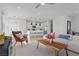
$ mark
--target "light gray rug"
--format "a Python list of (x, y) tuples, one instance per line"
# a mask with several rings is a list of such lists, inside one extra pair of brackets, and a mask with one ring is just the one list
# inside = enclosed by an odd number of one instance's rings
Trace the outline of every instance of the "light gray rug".
[[(34, 39), (34, 41), (31, 41), (28, 45), (24, 45), (23, 49), (21, 46), (22, 45), (17, 45), (16, 48), (16, 56), (55, 56), (55, 54), (54, 50), (47, 47), (42, 44), (40, 44), (38, 49), (35, 47), (37, 47), (37, 43)], [(59, 55), (62, 56), (66, 56), (66, 53), (64, 49), (61, 51), (60, 51)], [(68, 51), (69, 56), (77, 56), (79, 55)]]

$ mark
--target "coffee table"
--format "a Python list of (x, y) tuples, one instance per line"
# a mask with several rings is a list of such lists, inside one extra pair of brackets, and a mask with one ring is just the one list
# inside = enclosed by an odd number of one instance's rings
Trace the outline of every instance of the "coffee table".
[(63, 49), (65, 49), (66, 53), (67, 57), (68, 56), (67, 45), (64, 44), (59, 42), (54, 42), (54, 41), (51, 43), (49, 43), (49, 41), (45, 39), (40, 39), (42, 40), (38, 40), (37, 49), (39, 45), (39, 43), (45, 44), (44, 45), (51, 48), (55, 51), (55, 55), (58, 56), (60, 51)]

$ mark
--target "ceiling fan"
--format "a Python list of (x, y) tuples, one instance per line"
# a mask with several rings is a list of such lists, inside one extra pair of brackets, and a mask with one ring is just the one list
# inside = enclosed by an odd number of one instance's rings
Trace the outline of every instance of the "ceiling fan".
[(35, 3), (35, 8), (39, 8), (40, 6), (48, 4), (46, 5), (54, 5), (56, 3), (37, 3), (36, 5)]

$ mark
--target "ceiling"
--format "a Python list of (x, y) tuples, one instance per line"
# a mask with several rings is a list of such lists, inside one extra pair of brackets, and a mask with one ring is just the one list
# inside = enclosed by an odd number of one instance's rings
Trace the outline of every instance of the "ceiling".
[(21, 17), (35, 16), (34, 17), (40, 16), (38, 17), (42, 16), (47, 17), (48, 16), (52, 17), (53, 16), (57, 16), (61, 15), (62, 17), (62, 15), (75, 16), (79, 15), (79, 3), (55, 3), (54, 5), (50, 5), (48, 4), (42, 5), (38, 8), (36, 8), (34, 7), (38, 4), (36, 3), (0, 3), (0, 7), (3, 8), (4, 14), (8, 16), (17, 17), (15, 16)]

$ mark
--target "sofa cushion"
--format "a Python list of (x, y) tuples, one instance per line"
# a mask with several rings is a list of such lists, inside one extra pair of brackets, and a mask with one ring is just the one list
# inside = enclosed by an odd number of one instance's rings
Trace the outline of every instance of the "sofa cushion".
[(68, 49), (70, 49), (71, 50), (79, 53), (79, 36), (75, 35), (73, 35), (72, 38), (71, 42), (70, 40), (68, 44)]
[(72, 42), (71, 40), (68, 44), (68, 49), (70, 49), (71, 50), (79, 53), (79, 42), (77, 42), (72, 40)]
[(79, 42), (79, 36), (75, 35), (73, 35), (72, 38), (74, 42)]
[(59, 42), (64, 44), (68, 44), (68, 41), (70, 41), (62, 38), (55, 38), (54, 41)]
[(16, 36), (18, 39), (22, 39), (23, 37), (24, 36), (20, 33), (18, 34), (16, 34)]

